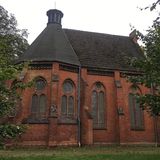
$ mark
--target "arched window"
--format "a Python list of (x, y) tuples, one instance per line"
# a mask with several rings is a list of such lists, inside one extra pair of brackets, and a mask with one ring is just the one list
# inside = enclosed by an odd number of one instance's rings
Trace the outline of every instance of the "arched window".
[(65, 80), (65, 83), (64, 81), (62, 88), (63, 86), (63, 94), (61, 98), (61, 114), (64, 115), (69, 116), (73, 116), (75, 112), (75, 106), (74, 108), (75, 101), (74, 103), (75, 99), (75, 90), (73, 82), (70, 80)]
[(32, 96), (31, 111), (32, 116), (33, 118), (37, 118), (39, 119), (44, 118), (46, 111), (47, 102), (47, 98), (45, 92), (46, 83), (45, 79), (44, 79), (40, 77), (39, 77), (35, 79), (35, 92)]
[(136, 87), (131, 87), (129, 95), (129, 105), (130, 117), (130, 121), (131, 129), (134, 130), (143, 130), (144, 128), (144, 117), (142, 108), (141, 108), (139, 103), (137, 102), (136, 95), (139, 94), (140, 94), (140, 90)]
[(98, 129), (105, 128), (105, 90), (103, 86), (100, 82), (97, 82), (94, 86), (92, 90), (91, 101), (92, 110), (93, 122), (93, 128)]

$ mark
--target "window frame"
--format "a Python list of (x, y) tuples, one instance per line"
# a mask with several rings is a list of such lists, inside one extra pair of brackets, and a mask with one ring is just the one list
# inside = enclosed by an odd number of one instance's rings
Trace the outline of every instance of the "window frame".
[[(34, 85), (35, 90), (41, 92), (39, 91), (43, 91), (46, 87), (47, 84), (45, 79), (42, 77), (37, 77), (34, 79), (35, 83), (35, 87)], [(44, 88), (38, 89), (36, 84), (38, 81), (42, 81), (44, 86), (41, 86)]]
[[(76, 109), (75, 105), (76, 107), (75, 101), (76, 103), (76, 91), (74, 83), (71, 79), (68, 79), (64, 80), (64, 81), (62, 85), (62, 92), (60, 104), (61, 104), (61, 116), (68, 117), (75, 117), (76, 113)], [(73, 112), (71, 113), (69, 113), (69, 106), (70, 100), (71, 96), (73, 100)], [(66, 109), (65, 108), (66, 112), (64, 114), (62, 111), (63, 105), (62, 107), (63, 101), (62, 101), (64, 96), (65, 98), (66, 96), (66, 105), (65, 103)], [(72, 90), (70, 91), (65, 91), (65, 89), (63, 88), (67, 87), (63, 85), (67, 84), (66, 85), (69, 83), (72, 87)]]
[[(33, 91), (31, 99), (31, 106), (30, 111), (31, 115), (30, 116), (33, 121), (33, 122), (37, 120), (38, 120), (37, 122), (38, 124), (38, 121), (41, 123), (40, 121), (47, 118), (47, 102), (48, 104), (47, 99), (47, 83), (45, 79), (46, 78), (41, 77), (37, 77), (34, 79), (35, 83), (37, 82), (35, 81), (43, 80), (44, 84), (45, 84), (43, 88), (42, 89), (38, 89), (36, 88), (36, 83), (35, 86), (33, 87)], [(42, 96), (45, 97), (45, 103), (44, 101), (45, 106), (44, 108), (44, 112), (41, 112), (41, 105), (40, 103)], [(33, 105), (33, 96), (37, 95), (35, 96), (37, 96), (37, 102), (35, 103), (38, 103), (34, 106)], [(32, 110), (35, 110), (35, 112), (32, 112)], [(32, 107), (36, 107), (34, 108)]]
[[(93, 129), (106, 129), (106, 91), (104, 85), (100, 82), (96, 82), (93, 86), (91, 92), (91, 108), (92, 112), (93, 124)], [(103, 100), (104, 98), (103, 105), (103, 120), (100, 119), (101, 115), (100, 117), (101, 110), (100, 112), (100, 93), (103, 93)], [(96, 113), (93, 112), (93, 98), (92, 100), (93, 93), (96, 93), (96, 102), (95, 100), (96, 106), (96, 110), (95, 108)], [(102, 121), (105, 123), (100, 123)]]
[[(141, 94), (141, 91), (138, 86), (131, 86), (130, 89), (128, 96), (128, 104), (129, 108), (130, 124), (130, 129), (136, 131), (141, 131), (145, 130), (144, 119), (144, 112), (142, 108), (139, 106), (141, 105), (136, 102), (136, 93), (137, 95)], [(138, 110), (137, 108), (138, 106)]]

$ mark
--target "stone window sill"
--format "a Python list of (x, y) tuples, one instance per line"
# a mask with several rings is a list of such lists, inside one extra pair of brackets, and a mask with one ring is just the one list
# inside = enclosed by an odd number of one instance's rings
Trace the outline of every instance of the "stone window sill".
[(102, 125), (98, 124), (100, 125), (96, 124), (98, 125), (93, 126), (93, 129), (96, 130), (106, 130), (107, 129), (105, 124), (100, 124)]
[(49, 122), (47, 118), (42, 118), (44, 119), (40, 118), (42, 119), (31, 117), (33, 118), (29, 117), (25, 119), (24, 119), (22, 123), (25, 124), (48, 124)]
[(107, 130), (107, 128), (105, 127), (95, 127), (92, 129), (97, 130)]
[(146, 129), (142, 128), (131, 128), (131, 131), (144, 131)]
[(73, 117), (62, 116), (58, 118), (58, 124), (63, 124), (76, 125), (77, 123), (77, 118)]

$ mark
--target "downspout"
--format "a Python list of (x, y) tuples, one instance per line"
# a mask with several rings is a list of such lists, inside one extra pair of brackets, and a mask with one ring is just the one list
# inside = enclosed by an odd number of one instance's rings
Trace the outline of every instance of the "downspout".
[(80, 97), (81, 99), (80, 95), (81, 85), (80, 86), (81, 80), (81, 66), (79, 66), (78, 71), (78, 91), (77, 89), (78, 95), (77, 93), (78, 97), (77, 95), (78, 99), (78, 105), (77, 103), (78, 107), (77, 119), (78, 125), (78, 136), (77, 134), (78, 138), (78, 146), (81, 147), (81, 127), (80, 112), (80, 103), (81, 105)]

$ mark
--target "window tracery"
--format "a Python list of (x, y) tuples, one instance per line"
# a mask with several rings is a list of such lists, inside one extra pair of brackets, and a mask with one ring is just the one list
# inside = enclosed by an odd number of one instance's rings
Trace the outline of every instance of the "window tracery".
[(92, 110), (93, 122), (93, 128), (96, 129), (101, 129), (105, 128), (105, 89), (102, 84), (103, 83), (97, 82), (94, 86), (92, 90), (91, 101)]
[(142, 108), (141, 108), (139, 103), (137, 102), (136, 95), (140, 94), (140, 92), (139, 88), (135, 87), (131, 87), (129, 95), (129, 105), (130, 117), (130, 121), (131, 129), (134, 130), (143, 130), (144, 128), (144, 117)]
[(67, 116), (73, 116), (75, 112), (75, 104), (74, 106), (75, 102), (74, 103), (75, 99), (75, 88), (73, 82), (70, 80), (65, 80), (62, 87), (63, 89), (63, 94), (61, 98), (61, 114)]
[(35, 91), (33, 95), (32, 94), (31, 110), (31, 114), (33, 118), (39, 119), (43, 119), (45, 117), (47, 105), (47, 99), (45, 89), (46, 91), (46, 83), (45, 79), (41, 77), (37, 77), (35, 80), (35, 87), (34, 85)]

